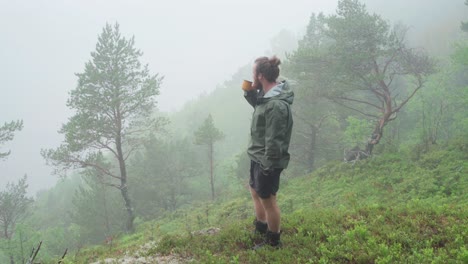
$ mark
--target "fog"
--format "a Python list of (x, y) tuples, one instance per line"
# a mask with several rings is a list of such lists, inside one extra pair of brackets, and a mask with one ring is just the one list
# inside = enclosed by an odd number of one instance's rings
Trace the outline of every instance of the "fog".
[[(82, 72), (85, 64), (90, 58), (90, 52), (94, 51), (98, 36), (106, 22), (112, 23), (119, 22), (122, 34), (128, 37), (135, 36), (136, 46), (143, 52), (142, 61), (149, 64), (150, 71), (165, 76), (157, 101), (159, 110), (167, 112), (178, 110), (188, 101), (215, 89), (217, 85), (230, 78), (237, 69), (259, 56), (271, 53), (271, 39), (284, 28), (299, 38), (307, 24), (312, 12), (330, 13), (336, 9), (336, 1), (322, 0), (285, 0), (271, 1), (263, 0), (249, 1), (245, 0), (151, 1), (90, 1), (1, 1), (0, 22), (0, 123), (20, 119), (24, 120), (24, 129), (16, 134), (14, 140), (1, 146), (1, 150), (11, 150), (12, 154), (5, 160), (0, 162), (0, 188), (27, 173), (31, 193), (52, 186), (57, 180), (39, 153), (41, 148), (56, 148), (63, 138), (57, 132), (71, 114), (66, 105), (69, 91), (75, 87), (77, 79), (74, 73)], [(420, 5), (412, 4), (405, 10), (404, 1), (367, 1), (370, 9), (380, 12), (385, 18), (411, 25), (422, 34), (435, 23), (429, 10), (441, 10), (449, 1), (434, 1)], [(463, 2), (459, 1), (449, 10), (463, 9)], [(452, 23), (459, 23), (459, 18), (455, 16)], [(420, 13), (420, 23), (414, 22)]]
[(83, 71), (85, 62), (90, 59), (90, 52), (94, 50), (97, 38), (106, 22), (120, 24), (122, 34), (128, 37), (135, 35), (136, 45), (143, 53), (142, 61), (148, 63), (151, 71), (165, 76), (158, 102), (160, 111), (171, 111), (179, 109), (185, 102), (213, 89), (234, 73), (236, 69), (268, 51), (271, 38), (283, 28), (299, 34), (305, 26), (312, 11), (333, 11), (336, 5), (335, 1), (307, 1), (303, 0), (283, 1), (218, 1), (212, 0), (194, 1), (2, 1), (0, 12), (0, 84), (0, 122), (23, 119), (24, 129), (17, 133), (14, 139), (1, 148), (13, 151), (6, 161), (0, 162), (0, 189), (8, 182), (27, 174), (31, 192), (53, 185), (57, 180), (56, 176), (50, 175), (51, 169), (47, 167), (39, 153), (41, 148), (52, 148), (58, 146), (63, 138), (57, 132), (71, 114), (66, 105), (69, 91), (75, 87), (77, 79), (74, 74)]

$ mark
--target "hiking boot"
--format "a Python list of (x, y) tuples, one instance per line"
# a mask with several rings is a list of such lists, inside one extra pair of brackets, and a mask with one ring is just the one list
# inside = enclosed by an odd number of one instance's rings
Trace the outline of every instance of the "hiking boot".
[(268, 224), (264, 222), (258, 221), (256, 218), (253, 223), (255, 227), (254, 234), (266, 235), (268, 228)]
[(258, 244), (256, 244), (253, 248), (253, 250), (257, 250), (269, 246), (273, 247), (274, 249), (278, 249), (282, 247), (282, 243), (280, 240), (281, 231), (280, 233), (275, 233), (268, 230), (266, 233), (265, 239), (262, 243)]

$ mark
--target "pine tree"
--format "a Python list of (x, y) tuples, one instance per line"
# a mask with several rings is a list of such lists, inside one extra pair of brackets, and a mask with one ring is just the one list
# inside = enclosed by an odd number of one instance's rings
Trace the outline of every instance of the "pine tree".
[(13, 249), (11, 243), (12, 238), (14, 234), (15, 226), (19, 223), (26, 217), (29, 207), (33, 201), (31, 198), (27, 197), (27, 177), (26, 175), (19, 180), (17, 184), (8, 183), (4, 191), (0, 191), (0, 227), (1, 231), (0, 238), (6, 239), (7, 243), (7, 253), (10, 257), (10, 263), (14, 264), (14, 258)]
[(214, 125), (213, 119), (210, 113), (203, 123), (194, 134), (195, 136), (195, 144), (200, 145), (204, 145), (208, 147), (208, 154), (210, 162), (210, 180), (212, 200), (216, 199), (215, 198), (214, 181), (213, 169), (214, 157), (214, 144), (218, 141), (224, 139), (224, 134), (218, 129)]
[[(0, 146), (6, 142), (11, 141), (14, 137), (14, 132), (16, 131), (20, 131), (23, 127), (23, 121), (13, 121), (9, 123), (6, 123), (2, 126), (0, 128)], [(0, 152), (0, 160), (5, 158), (9, 156), (11, 152), (12, 151), (7, 151), (9, 152)]]
[(91, 168), (97, 171), (96, 175), (105, 175), (104, 183), (119, 189), (123, 198), (128, 216), (126, 227), (128, 232), (133, 232), (134, 210), (129, 193), (127, 169), (127, 160), (144, 142), (150, 133), (155, 131), (162, 126), (165, 121), (152, 116), (156, 104), (155, 96), (159, 94), (159, 88), (162, 78), (157, 75), (151, 75), (147, 65), (143, 66), (139, 60), (143, 53), (134, 47), (134, 37), (127, 39), (121, 36), (118, 24), (112, 25), (107, 24), (99, 37), (95, 52), (90, 53), (92, 58), (86, 65), (83, 73), (76, 74), (78, 78), (78, 86), (71, 91), (67, 106), (75, 111), (75, 115), (70, 118), (59, 132), (65, 135), (65, 140), (61, 146), (54, 150), (42, 150), (42, 154), (47, 161), (56, 168), (55, 172), (61, 174), (72, 168)]

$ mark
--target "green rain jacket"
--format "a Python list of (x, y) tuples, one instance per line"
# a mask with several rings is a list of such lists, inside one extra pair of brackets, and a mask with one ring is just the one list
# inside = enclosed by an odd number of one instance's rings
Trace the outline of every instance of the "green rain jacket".
[(285, 80), (271, 89), (266, 95), (263, 91), (257, 92), (256, 90), (244, 93), (246, 99), (255, 109), (252, 117), (251, 128), (251, 138), (247, 153), (252, 160), (260, 164), (263, 169), (268, 171), (277, 168), (287, 168), (291, 156), (288, 152), (293, 123), (291, 107), (294, 98), (294, 94), (291, 90), (287, 82)]

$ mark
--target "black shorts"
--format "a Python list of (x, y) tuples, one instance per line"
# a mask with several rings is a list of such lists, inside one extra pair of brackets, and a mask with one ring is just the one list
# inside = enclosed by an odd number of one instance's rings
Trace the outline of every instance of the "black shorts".
[(251, 188), (255, 190), (259, 197), (266, 199), (270, 197), (270, 195), (276, 195), (279, 188), (280, 179), (280, 175), (283, 169), (278, 168), (268, 172), (262, 169), (260, 164), (254, 161), (251, 161), (250, 174), (250, 179), (249, 184)]

